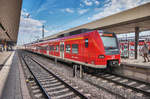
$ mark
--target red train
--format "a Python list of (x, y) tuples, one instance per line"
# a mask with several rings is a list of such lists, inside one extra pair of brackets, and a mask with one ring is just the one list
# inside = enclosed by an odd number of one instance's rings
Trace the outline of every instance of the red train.
[[(58, 36), (58, 38), (55, 38), (50, 40), (38, 42), (37, 43), (27, 44), (25, 46), (26, 49), (36, 53), (42, 54), (48, 56), (54, 57), (60, 60), (62, 60), (66, 62), (70, 62), (74, 64), (80, 64), (86, 67), (90, 67), (94, 68), (105, 69), (114, 66), (118, 66), (120, 63), (120, 53), (119, 44), (116, 36), (115, 33), (109, 33), (98, 30), (91, 30), (93, 31), (84, 32), (84, 33), (77, 31), (77, 32), (76, 31), (63, 35)], [(78, 32), (79, 32), (78, 34), (76, 33)]]

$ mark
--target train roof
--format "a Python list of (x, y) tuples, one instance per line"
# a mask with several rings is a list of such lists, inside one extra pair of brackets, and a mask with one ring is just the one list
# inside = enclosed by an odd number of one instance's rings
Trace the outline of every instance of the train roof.
[(109, 32), (101, 30), (97, 30), (85, 29), (81, 29), (74, 31), (64, 34), (58, 35), (57, 37), (45, 40), (41, 40), (35, 41), (31, 43), (26, 44), (28, 45), (32, 44), (30, 45), (35, 44), (47, 43), (49, 41), (64, 40), (65, 39), (71, 38), (75, 36), (88, 35), (85, 33), (90, 33), (92, 31), (98, 31), (100, 33), (112, 33), (114, 32)]
[(74, 31), (64, 34), (58, 35), (57, 37), (45, 40), (39, 40), (29, 43), (28, 43), (24, 45), (28, 45), (32, 44), (30, 45), (34, 44), (39, 43), (37, 44), (41, 43), (45, 43), (49, 41), (53, 41), (54, 39), (54, 41), (59, 40), (63, 39), (61, 40), (68, 38), (70, 38), (74, 36), (82, 35), (83, 33), (87, 33), (93, 31), (90, 29), (80, 29), (75, 31)]

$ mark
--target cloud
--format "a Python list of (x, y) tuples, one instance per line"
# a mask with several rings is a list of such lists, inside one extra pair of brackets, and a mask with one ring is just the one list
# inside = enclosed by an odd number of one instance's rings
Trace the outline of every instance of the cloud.
[(92, 6), (93, 4), (94, 3), (90, 0), (83, 0), (83, 3), (87, 6)]
[(65, 8), (67, 9), (62, 9), (63, 12), (74, 13), (74, 10), (70, 8)]
[(45, 11), (49, 9), (49, 7), (56, 7), (55, 0), (43, 0), (45, 1), (41, 0), (37, 0), (38, 4), (39, 3), (37, 7), (38, 7), (35, 13), (35, 14), (39, 14), (41, 12)]
[(112, 14), (120, 12), (127, 9), (132, 8), (145, 3), (150, 2), (150, 0), (109, 0), (111, 1), (107, 1), (107, 3), (103, 6), (105, 7), (99, 8), (100, 10), (100, 12), (96, 14), (89, 18), (92, 20), (95, 20), (100, 18), (108, 16)]
[(30, 18), (21, 17), (20, 24), (19, 33), (28, 33), (32, 34), (41, 32), (41, 28), (44, 22), (45, 21), (41, 21)]
[(99, 5), (100, 3), (100, 1), (96, 0), (92, 0), (93, 4)]
[(52, 34), (48, 35), (46, 36), (48, 36), (56, 34), (62, 31), (62, 29), (55, 29), (48, 31)]
[[(24, 39), (25, 44), (26, 43), (30, 40), (28, 39), (32, 40), (30, 39), (34, 40), (38, 38), (36, 37), (41, 37), (42, 29), (42, 25), (47, 22), (44, 20), (39, 20), (29, 17), (27, 19), (27, 15), (30, 13), (23, 11), (21, 13), (20, 23), (19, 30), (19, 36), (18, 40), (20, 40)], [(48, 33), (49, 31), (45, 29), (45, 31), (44, 29), (45, 33)], [(24, 37), (23, 35), (28, 35)]]
[(90, 17), (88, 17), (88, 20), (90, 20)]
[(100, 4), (100, 2), (96, 0), (95, 0), (95, 4), (98, 5)]
[(84, 5), (80, 3), (80, 7), (84, 7)]
[(21, 11), (21, 17), (26, 17), (30, 14), (28, 13), (27, 13), (26, 9), (23, 9), (23, 11)]
[[(101, 3), (97, 0), (82, 0), (83, 4), (87, 6), (92, 6), (94, 4), (99, 5)], [(80, 4), (81, 7), (84, 5)]]
[(88, 12), (89, 9), (79, 9), (78, 12), (80, 14), (84, 14), (84, 13)]

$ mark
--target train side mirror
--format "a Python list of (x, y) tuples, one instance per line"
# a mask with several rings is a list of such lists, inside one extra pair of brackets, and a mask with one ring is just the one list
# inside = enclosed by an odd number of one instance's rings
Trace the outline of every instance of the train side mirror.
[(85, 48), (88, 48), (88, 39), (85, 39)]

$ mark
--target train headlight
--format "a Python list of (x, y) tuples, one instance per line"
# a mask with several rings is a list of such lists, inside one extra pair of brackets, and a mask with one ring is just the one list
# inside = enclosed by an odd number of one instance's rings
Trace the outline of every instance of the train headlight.
[(106, 57), (103, 55), (100, 55), (97, 57), (102, 59)]
[(92, 62), (90, 63), (94, 65), (96, 63), (94, 61), (90, 61)]

